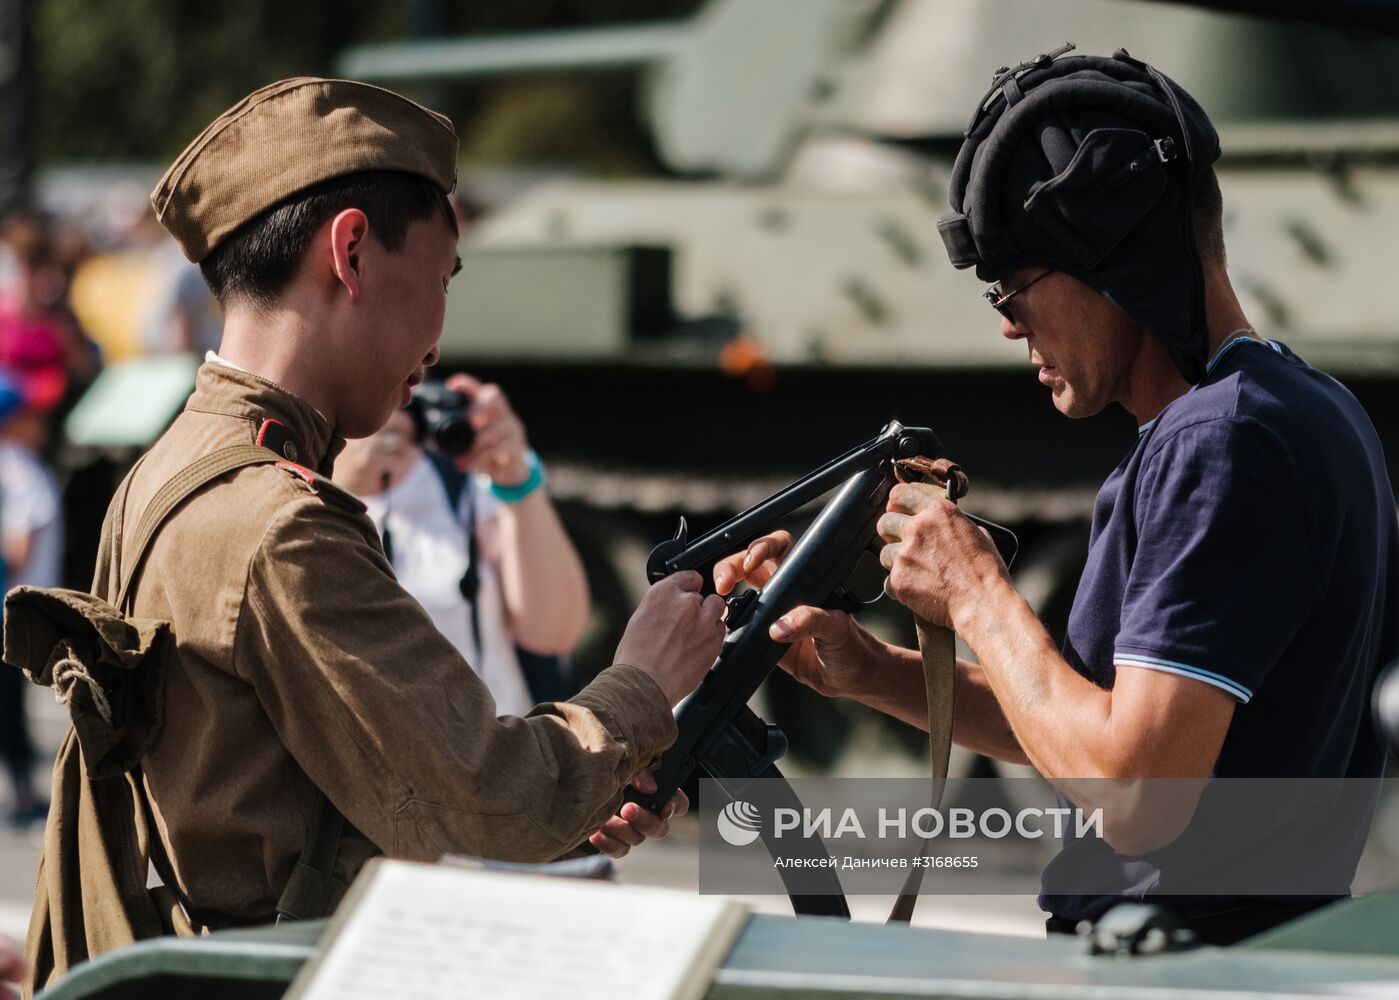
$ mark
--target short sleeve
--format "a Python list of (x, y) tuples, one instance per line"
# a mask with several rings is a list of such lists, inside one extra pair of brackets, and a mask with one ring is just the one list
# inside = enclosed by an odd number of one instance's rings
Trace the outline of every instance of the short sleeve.
[(491, 479), (483, 474), (473, 473), (471, 482), (474, 490), (478, 523), (495, 519), (498, 515), (498, 502), (491, 490)]
[(1292, 639), (1320, 590), (1304, 505), (1293, 470), (1277, 442), (1251, 422), (1217, 418), (1177, 429), (1147, 457), (1135, 484), (1134, 509), (1137, 544), (1127, 581), (1113, 665), (1145, 668), (1186, 676), (1221, 688), (1245, 703), (1251, 699)]

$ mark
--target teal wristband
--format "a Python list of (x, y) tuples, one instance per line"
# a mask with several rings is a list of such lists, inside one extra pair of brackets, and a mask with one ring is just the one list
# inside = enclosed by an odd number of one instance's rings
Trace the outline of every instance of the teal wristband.
[(515, 486), (503, 486), (492, 482), (489, 488), (493, 497), (508, 504), (517, 504), (544, 485), (546, 476), (542, 464), (537, 454), (531, 448), (525, 455), (528, 472), (526, 479)]

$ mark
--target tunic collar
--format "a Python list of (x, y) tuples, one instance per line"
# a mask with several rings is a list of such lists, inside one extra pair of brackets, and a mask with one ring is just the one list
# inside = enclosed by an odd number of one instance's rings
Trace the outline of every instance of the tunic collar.
[(308, 402), (273, 382), (214, 356), (200, 367), (196, 376), (195, 390), (185, 406), (187, 410), (225, 415), (252, 421), (255, 435), (259, 433), (267, 421), (275, 421), (284, 428), (296, 452), (295, 457), (284, 450), (284, 457), (328, 477), (334, 459), (344, 447), (345, 440), (334, 433), (327, 420)]

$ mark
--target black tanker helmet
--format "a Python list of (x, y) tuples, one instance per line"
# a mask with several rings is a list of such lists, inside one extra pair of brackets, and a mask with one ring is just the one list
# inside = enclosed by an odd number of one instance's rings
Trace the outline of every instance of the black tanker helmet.
[(980, 279), (991, 282), (1023, 267), (1037, 266), (1069, 273), (1104, 295), (1163, 343), (1180, 372), (1193, 385), (1204, 376), (1207, 346), (1203, 275), (1192, 227), (1191, 208), (1201, 178), (1220, 154), (1218, 136), (1205, 113), (1189, 94), (1157, 70), (1120, 49), (1111, 57), (1064, 56), (1072, 44), (1014, 67), (998, 70), (990, 90), (974, 111), (953, 169), (950, 187), (951, 212), (938, 225), (953, 265), (959, 268), (975, 267)]

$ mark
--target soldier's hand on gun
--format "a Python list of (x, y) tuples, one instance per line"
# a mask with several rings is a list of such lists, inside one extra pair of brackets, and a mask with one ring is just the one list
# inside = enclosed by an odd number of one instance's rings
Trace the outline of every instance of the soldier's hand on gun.
[(499, 486), (508, 487), (522, 484), (530, 474), (527, 461), (528, 443), (523, 423), (515, 413), (502, 389), (497, 385), (480, 381), (466, 374), (455, 374), (446, 380), (445, 387), (470, 399), (466, 417), (477, 434), (472, 448), (458, 463), (463, 470), (483, 473)]
[[(669, 832), (669, 819), (687, 814), (689, 807), (689, 800), (683, 791), (678, 790), (658, 816), (636, 803), (628, 802), (596, 832), (589, 838), (589, 842), (601, 852), (615, 858), (624, 857), (632, 847), (639, 846), (644, 840), (665, 838)], [(631, 782), (632, 787), (645, 794), (655, 793), (657, 786), (651, 774), (642, 774)]]
[[(798, 680), (825, 696), (845, 696), (856, 690), (861, 676), (874, 666), (883, 644), (861, 627), (845, 612), (804, 606), (794, 609), (773, 624), (769, 634), (776, 641), (791, 643), (791, 648), (779, 662), (780, 666)], [(752, 587), (765, 586), (794, 546), (793, 536), (785, 531), (778, 531), (755, 540), (743, 551), (719, 561), (714, 568), (715, 588), (720, 595), (728, 595), (741, 581)]]
[(7, 938), (0, 936), (0, 1000), (19, 1000), (19, 991), (8, 984), (19, 984), (23, 978), (26, 966), (21, 950)]
[(702, 578), (698, 572), (686, 571), (673, 574), (650, 587), (629, 622), (617, 650), (614, 662), (638, 668), (655, 679), (672, 708), (696, 687), (717, 657), (725, 635), (723, 620), (726, 603), (716, 595), (701, 595)]
[(911, 484), (895, 485), (890, 495), (886, 512), (878, 522), (877, 531), (887, 544), (881, 551), (881, 563), (889, 573), (885, 591), (929, 623), (951, 627), (958, 609), (974, 599), (994, 579), (1007, 577), (1007, 571), (988, 534), (961, 514), (954, 503), (934, 491)]

